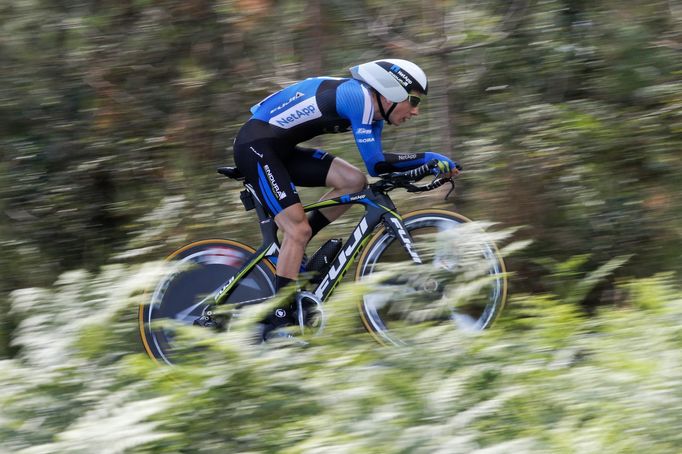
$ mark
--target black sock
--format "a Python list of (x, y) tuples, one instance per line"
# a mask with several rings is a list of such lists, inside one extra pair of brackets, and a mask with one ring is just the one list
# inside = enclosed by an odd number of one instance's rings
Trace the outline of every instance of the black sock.
[(331, 223), (331, 221), (326, 218), (319, 210), (312, 210), (308, 215), (308, 221), (311, 228), (312, 232), (311, 238), (315, 236), (318, 232)]
[(275, 281), (275, 291), (278, 292), (279, 290), (287, 285), (293, 281), (293, 279), (287, 278), (279, 275), (275, 275), (276, 280)]

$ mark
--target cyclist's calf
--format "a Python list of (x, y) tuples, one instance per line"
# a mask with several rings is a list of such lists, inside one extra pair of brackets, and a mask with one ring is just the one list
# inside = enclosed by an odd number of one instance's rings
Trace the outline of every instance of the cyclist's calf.
[(304, 253), (305, 247), (313, 234), (302, 206), (299, 202), (288, 207), (278, 214), (275, 218), (278, 228), (282, 231), (283, 235), (276, 272), (277, 275), (291, 279), (296, 279)]
[(275, 217), (275, 221), (278, 227), (283, 234), (285, 238), (297, 244), (305, 246), (311, 238), (312, 231), (302, 206), (299, 202), (291, 206), (282, 211)]

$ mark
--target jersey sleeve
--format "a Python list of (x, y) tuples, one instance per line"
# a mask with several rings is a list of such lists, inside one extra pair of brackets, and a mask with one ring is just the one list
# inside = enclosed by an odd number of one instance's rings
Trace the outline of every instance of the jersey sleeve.
[(336, 101), (338, 114), (350, 121), (356, 144), (370, 176), (376, 176), (383, 173), (411, 169), (424, 163), (424, 153), (383, 153), (381, 139), (384, 121), (373, 121), (374, 111), (370, 93), (365, 86), (353, 79), (348, 82), (340, 85), (337, 90), (337, 97)]

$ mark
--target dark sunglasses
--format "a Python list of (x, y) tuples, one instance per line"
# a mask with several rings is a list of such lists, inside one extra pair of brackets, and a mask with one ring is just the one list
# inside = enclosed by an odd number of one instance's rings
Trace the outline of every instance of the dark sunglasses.
[(420, 104), (421, 100), (421, 97), (414, 95), (408, 95), (408, 97), (407, 99), (412, 107), (416, 107)]

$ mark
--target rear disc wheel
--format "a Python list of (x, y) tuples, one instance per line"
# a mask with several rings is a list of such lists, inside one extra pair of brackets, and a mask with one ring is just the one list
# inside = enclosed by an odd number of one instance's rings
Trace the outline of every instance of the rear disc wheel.
[[(252, 257), (255, 250), (241, 243), (229, 240), (214, 239), (192, 243), (176, 251), (167, 258), (170, 269), (157, 285), (148, 304), (142, 305), (139, 309), (139, 325), (142, 342), (146, 351), (151, 358), (160, 363), (173, 364), (177, 352), (180, 348), (177, 332), (177, 326), (191, 326), (196, 319), (212, 311), (212, 300), (210, 296), (240, 270)], [(260, 303), (275, 294), (275, 271), (270, 261), (262, 260), (248, 273), (241, 278), (225, 303), (226, 306), (242, 303)], [(229, 318), (223, 322), (229, 330)]]

